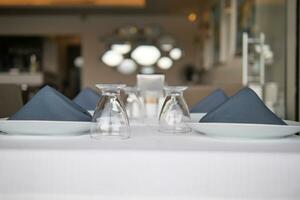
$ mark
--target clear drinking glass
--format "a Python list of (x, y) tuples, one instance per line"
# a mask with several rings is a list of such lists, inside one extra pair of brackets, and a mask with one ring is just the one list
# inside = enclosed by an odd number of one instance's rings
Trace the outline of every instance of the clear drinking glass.
[(90, 131), (92, 138), (98, 139), (102, 137), (106, 136), (125, 139), (130, 137), (130, 130), (128, 117), (124, 107), (124, 105), (120, 97), (120, 93), (121, 89), (127, 85), (117, 84), (98, 84), (95, 86), (102, 91), (102, 97), (97, 104), (97, 106), (92, 119), (92, 125)]
[(145, 118), (147, 122), (148, 123), (157, 122), (158, 120), (158, 116), (160, 109), (160, 99), (163, 95), (163, 88), (165, 81), (165, 76), (161, 74), (138, 74), (137, 77), (137, 86), (139, 90), (140, 94), (140, 96), (144, 105), (145, 114)]
[(125, 103), (125, 107), (128, 117), (131, 122), (143, 122), (145, 114), (144, 107), (142, 102), (138, 96), (138, 91), (136, 87), (127, 87), (125, 88), (124, 89), (125, 93), (127, 96)]
[(169, 133), (186, 133), (191, 131), (191, 129), (184, 123), (190, 121), (190, 115), (188, 107), (183, 97), (183, 91), (188, 88), (184, 86), (165, 86), (164, 89), (166, 97), (161, 110), (159, 117), (159, 131)]

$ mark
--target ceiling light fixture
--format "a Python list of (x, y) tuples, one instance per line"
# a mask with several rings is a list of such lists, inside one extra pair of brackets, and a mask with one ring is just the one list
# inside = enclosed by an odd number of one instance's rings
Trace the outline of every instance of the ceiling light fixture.
[(103, 54), (102, 59), (103, 63), (104, 63), (109, 66), (112, 67), (114, 67), (118, 65), (122, 62), (123, 58), (123, 56), (117, 52), (112, 50), (109, 50), (107, 51)]
[(121, 54), (128, 54), (126, 53), (130, 52), (131, 48), (131, 45), (129, 44), (123, 43), (125, 44), (113, 44), (111, 45), (111, 49)]
[(158, 61), (157, 63), (158, 67), (164, 70), (170, 69), (172, 67), (173, 63), (173, 61), (168, 57), (161, 57)]
[(139, 64), (145, 66), (154, 65), (157, 61), (160, 58), (161, 54), (157, 47), (149, 45), (140, 45), (142, 46), (138, 46), (136, 49), (135, 48), (131, 54), (131, 57)]
[(188, 14), (188, 17), (187, 17), (190, 22), (195, 22), (197, 19), (197, 14), (194, 12), (192, 12)]
[(182, 50), (179, 48), (175, 48), (171, 50), (169, 54), (170, 56), (173, 60), (179, 60), (182, 56)]
[(135, 72), (137, 68), (137, 64), (131, 59), (125, 59), (120, 63), (121, 64), (117, 66), (117, 69), (120, 73), (128, 75), (133, 73)]
[(114, 31), (112, 35), (104, 38), (106, 43), (109, 48), (104, 52), (101, 58), (102, 62), (107, 65), (111, 67), (115, 67), (117, 70), (119, 72), (127, 75), (135, 73), (140, 66), (140, 72), (147, 74), (155, 73), (156, 69), (159, 68), (164, 70), (168, 70), (173, 66), (174, 62), (182, 57), (182, 51), (179, 47), (173, 48), (177, 45), (175, 39), (169, 35), (163, 34), (161, 29), (157, 27), (147, 27), (141, 28), (134, 26), (125, 26), (127, 27), (122, 27)]

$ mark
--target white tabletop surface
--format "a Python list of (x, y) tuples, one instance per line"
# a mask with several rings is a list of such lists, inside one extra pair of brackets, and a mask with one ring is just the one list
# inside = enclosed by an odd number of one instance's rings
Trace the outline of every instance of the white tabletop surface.
[(107, 200), (128, 199), (225, 199), (300, 199), (300, 136), (271, 140), (251, 140), (211, 138), (201, 134), (193, 133), (185, 135), (169, 135), (158, 133), (154, 127), (133, 127), (133, 138), (125, 140), (92, 140), (88, 135), (52, 137), (48, 136), (32, 136), (0, 135), (0, 199), (18, 200), (53, 199), (66, 199), (85, 200), (103, 199)]

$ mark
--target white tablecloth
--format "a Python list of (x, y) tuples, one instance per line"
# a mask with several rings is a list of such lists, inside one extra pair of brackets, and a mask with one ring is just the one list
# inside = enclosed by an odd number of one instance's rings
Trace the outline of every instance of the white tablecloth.
[(92, 140), (88, 135), (67, 137), (68, 136), (54, 137), (12, 136), (4, 135), (0, 136), (0, 200), (7, 200), (66, 200), (70, 199), (79, 200), (109, 200), (162, 199), (166, 200), (217, 199), (300, 199), (300, 137), (296, 136), (278, 140), (245, 140), (212, 138), (199, 134), (192, 134), (181, 136), (163, 135), (150, 128), (136, 127), (133, 138), (126, 140)]

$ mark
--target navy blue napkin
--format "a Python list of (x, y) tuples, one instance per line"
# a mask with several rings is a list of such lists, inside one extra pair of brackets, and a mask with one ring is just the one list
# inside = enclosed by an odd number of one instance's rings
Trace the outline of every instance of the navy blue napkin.
[(229, 123), (241, 123), (262, 124), (269, 124), (286, 125), (286, 123), (278, 117), (271, 111), (267, 107), (257, 95), (254, 91), (249, 88), (244, 88), (231, 97), (224, 103), (214, 110), (210, 112), (201, 119), (200, 122), (206, 122)]
[(195, 113), (207, 113), (215, 109), (223, 103), (228, 100), (228, 98), (226, 94), (220, 89), (218, 89), (214, 91), (209, 95), (204, 98), (193, 107), (190, 110), (190, 112)]
[(24, 105), (21, 109), (9, 118), (11, 120), (40, 120), (61, 121), (91, 121), (91, 115), (84, 109), (54, 89), (48, 86), (45, 86), (34, 95), (31, 100)]
[(97, 103), (101, 97), (101, 95), (92, 89), (88, 88), (86, 88), (82, 90), (81, 91), (73, 100), (73, 102), (77, 103), (79, 105), (83, 108), (87, 110), (95, 110)]

